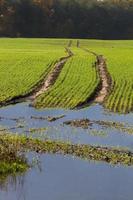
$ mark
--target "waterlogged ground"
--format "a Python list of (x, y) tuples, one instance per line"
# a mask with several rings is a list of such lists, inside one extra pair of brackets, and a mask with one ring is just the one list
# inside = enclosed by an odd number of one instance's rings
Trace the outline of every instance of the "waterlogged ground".
[[(90, 107), (79, 110), (69, 110), (53, 109), (37, 110), (33, 107), (29, 107), (28, 103), (21, 103), (23, 104), (18, 104), (14, 106), (9, 106), (0, 109), (0, 118), (1, 116), (0, 125), (0, 131), (6, 129), (10, 132), (18, 133), (21, 134), (25, 134), (29, 136), (43, 138), (41, 139), (48, 138), (56, 140), (70, 141), (74, 143), (89, 144), (97, 144), (109, 146), (118, 146), (127, 147), (133, 150), (133, 113), (125, 115), (110, 113), (106, 110), (104, 110), (102, 106), (98, 105), (94, 105)], [(86, 129), (66, 125), (63, 123), (70, 120), (81, 119), (86, 119), (86, 118), (92, 121), (116, 122), (119, 125), (116, 127), (100, 125), (94, 123)], [(52, 117), (56, 117), (61, 116), (62, 118), (52, 122), (40, 118), (47, 118), (48, 116)], [(124, 131), (120, 127), (119, 122), (124, 126)]]
[(41, 157), (42, 171), (37, 170), (39, 169), (34, 169), (30, 171), (22, 177), (18, 177), (18, 178), (14, 185), (11, 179), (9, 183), (4, 189), (4, 186), (0, 192), (0, 200), (43, 200), (45, 199), (50, 200), (97, 200), (132, 200), (133, 194), (132, 186), (133, 184), (133, 168), (125, 168), (121, 166), (117, 167), (113, 167), (103, 163), (97, 163), (85, 161), (69, 157), (46, 155)]
[[(22, 176), (19, 176), (13, 179), (9, 178), (5, 184), (5, 182), (0, 184), (0, 200), (34, 200), (38, 199), (41, 200), (45, 199), (50, 200), (98, 200), (96, 199), (103, 200), (132, 200), (133, 196), (133, 192), (132, 188), (133, 182), (133, 167), (113, 166), (100, 162), (91, 162), (69, 156), (53, 155), (47, 154), (41, 156), (39, 159), (40, 163), (38, 167), (32, 169)], [(1, 133), (5, 130), (20, 134), (25, 134), (29, 136), (43, 138), (41, 139), (48, 138), (56, 140), (70, 141), (77, 144), (77, 143), (109, 146), (118, 146), (127, 148), (133, 151), (133, 113), (124, 115), (110, 113), (101, 106), (97, 105), (94, 105), (90, 107), (79, 110), (67, 110), (53, 109), (37, 110), (29, 106), (28, 102), (15, 105), (6, 107), (0, 109), (0, 129)], [(87, 119), (93, 121), (92, 125), (85, 129), (67, 125), (64, 125), (64, 122), (77, 119)], [(47, 116), (54, 117), (62, 116), (62, 118), (52, 122), (47, 121)], [(105, 127), (105, 124), (99, 124), (95, 122), (116, 122), (114, 126), (109, 126), (109, 123)], [(31, 159), (34, 155), (29, 154), (27, 158)]]

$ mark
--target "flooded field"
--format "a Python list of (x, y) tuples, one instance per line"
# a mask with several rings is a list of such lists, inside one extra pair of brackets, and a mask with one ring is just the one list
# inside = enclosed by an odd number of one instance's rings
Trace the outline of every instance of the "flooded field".
[[(21, 103), (14, 106), (9, 106), (0, 109), (0, 127), (1, 133), (3, 129), (8, 130), (15, 133), (21, 134), (25, 134), (29, 136), (38, 137), (43, 139), (48, 138), (55, 140), (70, 141), (74, 143), (89, 144), (94, 144), (110, 146), (120, 146), (129, 148), (133, 151), (133, 113), (129, 114), (123, 115), (111, 113), (103, 109), (103, 107), (97, 104), (90, 107), (79, 110), (70, 110), (52, 109), (38, 110), (32, 107), (29, 107), (28, 103)], [(94, 123), (86, 129), (81, 127), (77, 127), (65, 125), (64, 122), (71, 120), (77, 120), (80, 119), (88, 119)], [(48, 117), (61, 117), (61, 119), (50, 121)], [(115, 122), (114, 126), (109, 124), (114, 122)], [(97, 122), (104, 122), (101, 125)], [(105, 124), (106, 121), (108, 124)]]
[[(76, 157), (50, 154), (41, 154), (37, 159), (39, 160), (39, 164), (29, 170), (25, 173), (14, 177), (10, 177), (4, 181), (0, 177), (0, 200), (34, 200), (38, 199), (41, 200), (45, 199), (50, 200), (89, 200), (87, 199), (93, 200), (97, 199), (102, 200), (128, 200), (132, 199), (133, 195), (132, 187), (133, 183), (133, 167), (128, 167), (121, 165), (113, 165), (102, 162), (97, 162), (85, 160)], [(133, 150), (133, 113), (127, 114), (125, 115), (110, 113), (101, 106), (97, 104), (90, 107), (79, 110), (69, 110), (53, 109), (37, 110), (29, 105), (28, 103), (22, 103), (14, 105), (0, 108), (0, 132), (11, 132), (15, 134), (30, 136), (35, 138), (44, 139), (48, 139), (60, 141), (70, 142), (73, 144), (87, 144), (111, 147), (117, 147)], [(68, 124), (66, 122), (74, 122), (87, 119), (88, 123), (87, 126), (74, 126), (74, 123)], [(39, 156), (28, 152), (27, 156), (29, 160)]]
[(113, 200), (127, 200), (132, 199), (133, 193), (132, 189), (133, 179), (133, 168), (125, 168), (121, 166), (117, 167), (113, 167), (103, 163), (96, 163), (84, 161), (69, 157), (46, 155), (41, 157), (42, 172), (34, 169), (30, 171), (22, 177), (18, 177), (14, 184), (11, 182), (4, 188), (1, 189), (0, 194), (0, 200), (34, 200), (38, 199), (41, 200), (45, 199), (50, 200), (52, 199), (57, 200), (79, 200), (98, 199), (102, 200), (106, 199)]

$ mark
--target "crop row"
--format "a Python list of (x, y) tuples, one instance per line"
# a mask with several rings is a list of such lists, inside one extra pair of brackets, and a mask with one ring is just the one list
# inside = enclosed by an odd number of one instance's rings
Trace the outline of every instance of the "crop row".
[(44, 43), (39, 40), (29, 40), (23, 39), (17, 40), (1, 39), (0, 54), (0, 102), (3, 102), (12, 99), (12, 98), (20, 95), (24, 95), (30, 92), (40, 80), (46, 76), (49, 72), (53, 66), (53, 63), (61, 57), (65, 55), (63, 48), (63, 46), (53, 46), (53, 44), (49, 45)]
[(109, 96), (106, 101), (105, 104), (106, 107), (115, 112), (120, 112), (124, 113), (129, 112), (133, 110), (133, 59), (131, 55), (133, 52), (133, 51), (129, 50), (130, 51), (125, 50), (123, 51), (119, 49), (119, 50), (114, 51), (116, 52), (116, 56), (112, 56), (112, 55), (109, 56), (108, 67), (110, 73), (112, 77), (112, 86), (113, 86)]
[(101, 54), (105, 56), (107, 63), (108, 70), (111, 76), (112, 80), (112, 84), (110, 92), (104, 103), (105, 107), (110, 110), (115, 112), (126, 113), (132, 111), (133, 111), (133, 56), (132, 58), (133, 52), (133, 41), (108, 41), (86, 40), (86, 42), (82, 40), (82, 46), (91, 50), (99, 54)]
[(36, 107), (56, 107), (69, 108), (73, 108), (80, 104), (87, 101), (87, 100), (92, 94), (97, 86), (99, 82), (99, 79), (96, 72), (95, 67), (93, 67), (93, 64), (95, 60), (95, 58), (93, 55), (89, 55), (81, 50), (79, 49), (74, 49), (73, 47), (72, 51), (74, 52), (74, 56), (67, 62), (59, 76), (55, 84), (46, 92), (38, 97), (36, 101)]

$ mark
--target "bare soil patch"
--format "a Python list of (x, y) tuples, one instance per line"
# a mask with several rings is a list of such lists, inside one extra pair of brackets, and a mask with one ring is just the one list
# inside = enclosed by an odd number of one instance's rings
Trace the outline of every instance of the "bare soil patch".
[(97, 103), (103, 103), (105, 99), (108, 95), (110, 88), (110, 82), (111, 78), (110, 78), (108, 73), (106, 64), (106, 60), (102, 55), (98, 55), (97, 58), (97, 65), (96, 65), (99, 75), (101, 82), (101, 89), (98, 93), (95, 99), (93, 100)]
[(96, 102), (94, 103), (99, 103), (101, 104), (105, 102), (105, 100), (107, 97), (111, 89), (112, 82), (111, 77), (107, 69), (107, 64), (106, 59), (103, 55), (99, 55), (96, 53), (92, 51), (87, 49), (82, 49), (85, 51), (89, 53), (94, 55), (96, 57), (96, 61), (93, 65), (94, 68), (95, 66), (98, 75), (100, 79), (100, 81), (99, 83), (92, 94), (86, 101), (87, 102), (84, 102), (77, 106), (77, 108), (82, 108), (87, 106), (90, 105), (90, 104)]

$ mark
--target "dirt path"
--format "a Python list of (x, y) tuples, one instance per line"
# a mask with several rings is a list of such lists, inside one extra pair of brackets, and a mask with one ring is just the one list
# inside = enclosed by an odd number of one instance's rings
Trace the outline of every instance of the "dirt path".
[(66, 52), (68, 53), (68, 56), (62, 58), (56, 63), (54, 67), (42, 83), (37, 88), (29, 98), (30, 100), (34, 100), (39, 96), (46, 91), (54, 84), (60, 73), (63, 67), (69, 58), (73, 56), (73, 54), (69, 48), (66, 48)]
[(98, 93), (95, 99), (93, 100), (97, 103), (103, 103), (108, 94), (110, 89), (111, 79), (108, 73), (106, 64), (106, 60), (102, 55), (98, 55), (97, 58), (97, 62), (96, 66), (99, 73), (99, 75), (101, 82), (101, 88)]
[(92, 102), (100, 103), (100, 104), (104, 102), (105, 98), (107, 97), (110, 90), (111, 84), (111, 78), (109, 74), (107, 69), (107, 65), (106, 60), (103, 55), (99, 55), (92, 51), (87, 49), (82, 49), (85, 51), (94, 55), (96, 58), (95, 66), (100, 78), (100, 83), (96, 89), (96, 90), (92, 98), (91, 99)]

